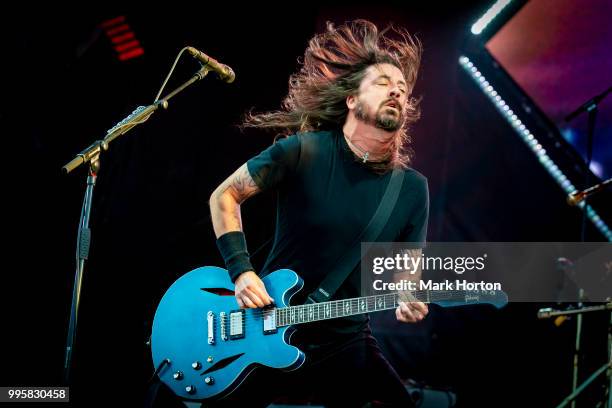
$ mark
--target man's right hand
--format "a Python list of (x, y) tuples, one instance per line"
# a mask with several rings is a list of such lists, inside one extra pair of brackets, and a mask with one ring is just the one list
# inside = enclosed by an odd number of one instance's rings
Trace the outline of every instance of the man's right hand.
[(239, 275), (235, 282), (235, 297), (240, 308), (261, 308), (274, 302), (267, 292), (263, 282), (254, 271), (248, 271)]

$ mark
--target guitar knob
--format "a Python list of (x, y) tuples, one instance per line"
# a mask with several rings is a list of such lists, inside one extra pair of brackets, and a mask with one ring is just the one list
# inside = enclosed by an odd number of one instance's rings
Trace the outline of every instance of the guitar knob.
[(214, 378), (209, 376), (204, 379), (204, 382), (208, 385), (213, 385), (214, 383)]
[(192, 368), (195, 370), (199, 370), (202, 366), (200, 362), (198, 361), (196, 361), (192, 363)]
[(180, 380), (184, 377), (182, 372), (180, 371), (178, 371), (173, 374), (173, 378), (176, 380)]
[(197, 391), (196, 390), (195, 386), (190, 385), (185, 387), (185, 391), (189, 394), (193, 394)]
[(210, 363), (214, 362), (213, 361), (213, 357), (212, 356), (208, 356), (207, 358), (207, 362)]

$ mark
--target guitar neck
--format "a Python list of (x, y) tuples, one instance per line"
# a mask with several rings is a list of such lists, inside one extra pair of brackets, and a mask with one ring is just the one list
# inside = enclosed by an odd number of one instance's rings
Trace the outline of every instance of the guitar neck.
[[(382, 295), (377, 295), (339, 300), (281, 308), (276, 309), (276, 326), (279, 327), (312, 322), (393, 309), (397, 307), (400, 301), (406, 300), (406, 293), (396, 292)], [(466, 298), (466, 291), (441, 291), (421, 290), (408, 292), (414, 299), (425, 303), (433, 303), (444, 300), (451, 300), (468, 301), (471, 299)]]

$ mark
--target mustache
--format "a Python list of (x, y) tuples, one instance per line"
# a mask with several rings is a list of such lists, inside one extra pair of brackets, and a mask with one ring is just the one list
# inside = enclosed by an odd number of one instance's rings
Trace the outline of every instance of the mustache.
[(391, 98), (383, 102), (380, 106), (380, 108), (382, 108), (390, 104), (391, 104), (395, 105), (396, 108), (401, 111), (403, 108), (399, 101), (397, 99)]

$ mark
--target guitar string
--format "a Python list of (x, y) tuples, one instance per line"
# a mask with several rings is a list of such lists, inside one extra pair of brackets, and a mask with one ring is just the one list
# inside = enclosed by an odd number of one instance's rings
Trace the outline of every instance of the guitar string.
[[(344, 313), (341, 311), (345, 308), (313, 311), (310, 317), (304, 319), (304, 315), (308, 316), (309, 311), (304, 308), (302, 315), (301, 310), (296, 310), (292, 316), (290, 312), (281, 317), (277, 313), (274, 328), (280, 328), (295, 325), (333, 319), (362, 314), (379, 312), (394, 309), (398, 306), (395, 303), (391, 306), (384, 304), (381, 306), (377, 306), (373, 309), (365, 309), (359, 310), (359, 305), (357, 305), (357, 311), (353, 313), (353, 307), (349, 313)], [(230, 319), (226, 317), (226, 331), (230, 333), (236, 333), (236, 325), (242, 326), (243, 329), (238, 334), (252, 330), (262, 330), (264, 326), (263, 318), (254, 314), (245, 316), (245, 318), (239, 322), (232, 324)], [(271, 314), (275, 314), (274, 310)], [(287, 308), (283, 308), (285, 311)]]
[[(454, 291), (416, 291), (410, 292), (415, 298), (416, 301), (430, 303), (438, 301), (451, 300), (465, 300), (466, 295), (470, 295), (464, 291)], [(276, 308), (276, 310), (285, 310), (291, 307), (295, 307), (295, 308), (331, 304), (336, 303), (336, 304), (348, 302), (358, 302), (362, 300), (368, 301), (383, 297), (392, 297), (401, 296), (404, 294), (392, 293), (393, 294), (375, 295), (361, 297), (336, 300), (310, 304), (288, 306), (280, 308)], [(267, 312), (261, 308), (246, 308), (238, 310), (244, 310), (257, 309), (257, 312), (251, 312), (250, 315), (257, 313), (261, 315)], [(426, 294), (426, 298), (418, 298), (422, 294)], [(452, 297), (459, 294), (459, 298)], [(440, 297), (436, 298), (436, 295), (443, 295)]]
[[(277, 317), (274, 328), (279, 328), (318, 321), (328, 320), (338, 318), (355, 315), (378, 312), (395, 309), (397, 306), (395, 303), (391, 306), (387, 305), (388, 301), (383, 306), (379, 306), (371, 310), (359, 310), (356, 312), (352, 312), (345, 314), (338, 314), (338, 309), (332, 309), (315, 312), (313, 312), (312, 317), (316, 314), (317, 318), (308, 318), (304, 320), (304, 315), (308, 315), (309, 311), (304, 308), (302, 315), (297, 308), (292, 319), (290, 311), (283, 318)], [(234, 333), (236, 324), (243, 327), (245, 333), (251, 330), (262, 330), (264, 324), (262, 318), (256, 315), (256, 312), (248, 315), (241, 321), (232, 326), (231, 321), (226, 316), (226, 330)], [(287, 310), (287, 308), (282, 308), (282, 310)], [(448, 297), (443, 299), (450, 300)], [(339, 310), (344, 310), (344, 307)]]
[[(264, 310), (258, 307), (256, 311), (249, 312), (248, 309), (236, 309), (239, 310), (245, 310), (245, 315), (241, 322), (246, 327), (255, 324), (259, 326), (263, 324), (262, 316), (266, 314), (276, 315), (277, 321), (284, 320), (291, 321), (293, 319), (294, 323), (283, 324), (283, 326), (309, 322), (308, 318), (305, 322), (294, 321), (299, 320), (300, 312), (303, 310), (305, 314), (309, 313), (308, 308), (317, 306), (317, 316), (325, 315), (324, 318), (311, 320), (309, 321), (317, 321), (343, 317), (348, 316), (393, 309), (397, 307), (397, 296), (402, 295), (397, 293), (392, 294), (376, 295), (360, 298), (353, 298), (306, 305), (286, 306), (286, 307)], [(425, 300), (426, 303), (434, 303), (438, 301), (450, 301), (461, 300), (465, 301), (466, 291), (415, 291), (411, 294), (420, 293), (428, 293), (429, 299), (416, 300), (420, 301)], [(227, 328), (231, 327), (231, 311), (226, 313)], [(347, 301), (350, 306), (350, 313), (346, 314), (337, 314), (346, 309)], [(384, 297), (382, 309), (376, 306), (377, 300), (381, 300)], [(360, 309), (360, 301), (366, 300), (366, 309)], [(329, 305), (328, 310), (320, 311), (320, 305)], [(392, 296), (393, 306), (387, 306), (389, 299), (387, 298)], [(286, 311), (284, 316), (279, 316), (278, 311)], [(375, 308), (372, 310), (367, 310), (372, 304), (373, 300)], [(355, 302), (357, 307), (357, 312), (353, 312)], [(292, 313), (294, 314), (295, 319), (290, 318)], [(295, 312), (288, 311), (294, 307)], [(459, 294), (459, 298), (452, 297)], [(333, 309), (335, 316), (331, 315)]]
[[(346, 306), (346, 302), (350, 305), (354, 303), (360, 303), (363, 299), (367, 302), (375, 301), (383, 297), (386, 299), (390, 297), (396, 298), (399, 294), (387, 294), (385, 295), (376, 295), (360, 298), (355, 298), (343, 299), (332, 301), (303, 305), (286, 306), (284, 307), (265, 310), (262, 308), (256, 308), (234, 309), (237, 310), (243, 310), (247, 311), (246, 319), (247, 318), (259, 317), (265, 314), (270, 314), (270, 310), (288, 310), (291, 308), (295, 308), (296, 312), (302, 308), (306, 309), (310, 306), (314, 306), (329, 305), (329, 307), (337, 309), (337, 305), (340, 304), (343, 310)], [(420, 299), (416, 296), (416, 300), (420, 302), (431, 303), (442, 301), (448, 301), (465, 300), (466, 295), (464, 291), (438, 291), (429, 293), (429, 298)], [(226, 315), (228, 319), (231, 312), (226, 312)], [(459, 295), (458, 298), (452, 296), (454, 295)], [(252, 309), (256, 311), (247, 312)], [(426, 293), (426, 291), (421, 292)]]
[[(399, 295), (395, 294), (387, 294), (385, 295), (377, 295), (360, 298), (352, 298), (313, 304), (289, 306), (264, 310), (261, 308), (256, 308), (238, 309), (241, 310), (245, 310), (246, 315), (244, 320), (250, 320), (257, 319), (257, 322), (260, 322), (263, 315), (276, 313), (279, 311), (284, 311), (288, 316), (292, 313), (289, 309), (294, 308), (295, 314), (299, 314), (300, 310), (305, 310), (309, 307), (316, 307), (320, 309), (321, 305), (325, 309), (326, 305), (331, 309), (335, 310), (337, 317), (342, 317), (347, 315), (337, 315), (338, 305), (340, 305), (340, 310), (345, 310), (347, 303), (353, 308), (353, 304), (357, 303), (357, 307), (361, 301), (365, 301), (371, 305), (372, 301), (376, 306), (377, 301), (382, 299), (385, 304), (392, 300), (394, 305), (393, 308), (398, 306), (395, 298)], [(387, 308), (370, 310), (372, 312), (380, 310), (387, 310), (392, 307)], [(229, 320), (231, 312), (226, 312), (226, 319)], [(351, 313), (351, 315), (364, 313), (357, 313)], [(451, 300), (447, 297), (442, 298), (444, 299)], [(250, 312), (248, 311), (253, 309), (256, 309)], [(387, 298), (391, 296), (391, 300)]]

